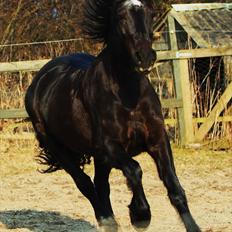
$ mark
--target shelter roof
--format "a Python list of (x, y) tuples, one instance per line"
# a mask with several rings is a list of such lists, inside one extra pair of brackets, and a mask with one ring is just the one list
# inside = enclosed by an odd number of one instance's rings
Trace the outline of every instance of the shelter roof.
[(173, 4), (170, 13), (176, 20), (180, 25), (196, 43), (200, 47), (217, 47), (228, 46), (232, 45), (232, 3), (211, 3), (209, 4), (205, 3), (200, 4)]

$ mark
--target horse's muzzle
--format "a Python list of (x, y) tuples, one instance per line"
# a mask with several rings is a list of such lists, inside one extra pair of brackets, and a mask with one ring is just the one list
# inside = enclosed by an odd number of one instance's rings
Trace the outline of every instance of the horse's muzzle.
[(144, 51), (136, 52), (136, 60), (137, 65), (136, 70), (140, 71), (141, 72), (150, 72), (151, 70), (152, 69), (157, 57), (156, 54), (156, 52), (152, 49), (148, 50), (150, 51)]

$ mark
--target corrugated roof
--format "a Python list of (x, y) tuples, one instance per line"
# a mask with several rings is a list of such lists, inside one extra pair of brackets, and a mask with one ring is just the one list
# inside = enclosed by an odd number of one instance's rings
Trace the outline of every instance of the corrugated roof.
[(232, 3), (213, 3), (211, 4), (176, 4), (172, 6), (171, 14), (184, 29), (192, 39), (196, 42), (198, 46), (203, 47), (215, 47), (228, 46), (232, 45)]

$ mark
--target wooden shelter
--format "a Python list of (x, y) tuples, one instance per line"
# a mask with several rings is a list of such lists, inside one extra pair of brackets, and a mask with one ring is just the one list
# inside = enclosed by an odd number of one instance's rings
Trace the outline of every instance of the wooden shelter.
[[(232, 17), (232, 3), (213, 3), (209, 4), (174, 4), (161, 21), (161, 24), (157, 25), (156, 32), (159, 36), (158, 40), (154, 44), (154, 48), (158, 51), (169, 51), (169, 56), (172, 61), (170, 67), (166, 62), (159, 66), (162, 74), (171, 73), (170, 68), (174, 77), (176, 96), (177, 99), (182, 99), (182, 106), (177, 108), (178, 112), (178, 116), (181, 144), (185, 145), (203, 140), (211, 128), (218, 120), (221, 113), (231, 100), (232, 96), (232, 55), (231, 51), (232, 47), (232, 31), (231, 27)], [(202, 62), (209, 62), (210, 57), (219, 58), (223, 66), (220, 70), (219, 78), (220, 83), (223, 80), (225, 84), (224, 92), (212, 108), (207, 113), (205, 120), (199, 127), (193, 129), (193, 109), (192, 105), (193, 99), (192, 92), (190, 87), (191, 73), (191, 61), (194, 60), (195, 64)], [(200, 71), (209, 75), (212, 70), (207, 70), (207, 66)], [(223, 118), (228, 121), (232, 121), (232, 117)], [(211, 75), (214, 81), (218, 81), (212, 74)], [(162, 56), (158, 58), (162, 61)]]

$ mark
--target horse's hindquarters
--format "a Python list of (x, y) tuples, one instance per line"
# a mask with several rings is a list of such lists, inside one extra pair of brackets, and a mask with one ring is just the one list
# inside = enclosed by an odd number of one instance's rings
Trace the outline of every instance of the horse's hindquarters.
[(49, 150), (48, 139), (55, 141), (61, 146), (65, 147), (66, 150), (70, 150), (70, 153), (76, 153), (77, 156), (88, 153), (91, 148), (91, 127), (89, 117), (86, 111), (80, 96), (83, 95), (82, 81), (85, 71), (78, 69), (78, 65), (74, 66), (72, 65), (73, 61), (69, 56), (67, 59), (63, 58), (59, 58), (52, 61), (43, 67), (33, 80), (32, 83), (27, 92), (25, 100), (26, 109), (29, 115), (31, 120), (41, 147)]

